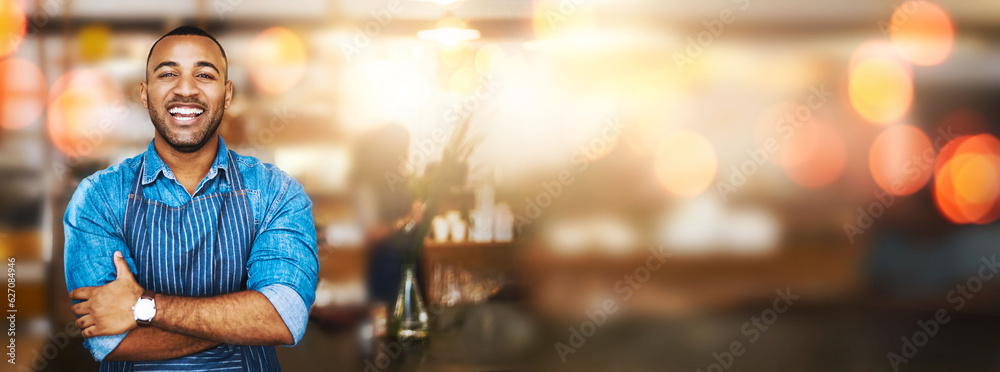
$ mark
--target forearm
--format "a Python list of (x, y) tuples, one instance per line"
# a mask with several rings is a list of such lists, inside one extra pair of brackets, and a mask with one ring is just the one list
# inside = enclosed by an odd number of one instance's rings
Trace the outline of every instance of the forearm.
[(188, 355), (219, 345), (218, 342), (171, 332), (153, 327), (139, 327), (129, 332), (121, 342), (105, 359), (115, 361), (141, 361), (170, 359)]
[(291, 345), (294, 341), (291, 334), (275, 308), (263, 294), (253, 289), (211, 297), (185, 297), (161, 295), (156, 296), (157, 313), (151, 324), (155, 327), (168, 331), (196, 337), (221, 343), (248, 345)]

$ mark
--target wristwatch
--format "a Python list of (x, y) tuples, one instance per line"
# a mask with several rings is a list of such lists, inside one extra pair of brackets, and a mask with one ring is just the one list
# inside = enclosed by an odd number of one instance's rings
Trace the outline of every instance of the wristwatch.
[(156, 313), (155, 300), (156, 292), (146, 289), (132, 308), (133, 314), (136, 321), (140, 326), (148, 326)]

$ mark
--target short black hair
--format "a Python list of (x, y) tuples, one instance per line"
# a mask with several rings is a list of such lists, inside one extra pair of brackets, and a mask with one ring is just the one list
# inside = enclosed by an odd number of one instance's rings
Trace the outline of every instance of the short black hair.
[(214, 42), (219, 48), (226, 65), (226, 74), (225, 78), (228, 82), (228, 61), (225, 50), (217, 40), (211, 34), (200, 28), (194, 26), (184, 25), (174, 29), (160, 37), (151, 47), (147, 56), (147, 69), (148, 67), (150, 58), (153, 50), (158, 43), (165, 38), (171, 36), (200, 36), (208, 38)]

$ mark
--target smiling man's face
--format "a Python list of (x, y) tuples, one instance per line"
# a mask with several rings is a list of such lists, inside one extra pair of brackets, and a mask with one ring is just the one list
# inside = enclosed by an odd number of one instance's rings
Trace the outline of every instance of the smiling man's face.
[(188, 153), (197, 151), (213, 138), (220, 123), (225, 110), (229, 108), (232, 95), (232, 83), (226, 80), (226, 62), (219, 47), (207, 37), (193, 35), (175, 36), (167, 36), (157, 43), (151, 53), (146, 68), (147, 82), (140, 83), (142, 104), (148, 109), (157, 136), (178, 151)]

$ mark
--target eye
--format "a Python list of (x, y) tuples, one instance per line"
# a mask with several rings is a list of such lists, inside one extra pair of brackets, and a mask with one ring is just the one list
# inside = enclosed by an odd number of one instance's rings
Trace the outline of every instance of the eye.
[(214, 76), (210, 75), (212, 74), (204, 73), (200, 73), (197, 75), (196, 76), (200, 78), (210, 79), (214, 79)]
[(162, 78), (167, 77), (177, 76), (174, 73), (170, 72), (165, 72), (167, 73), (163, 73), (158, 76), (158, 77)]

